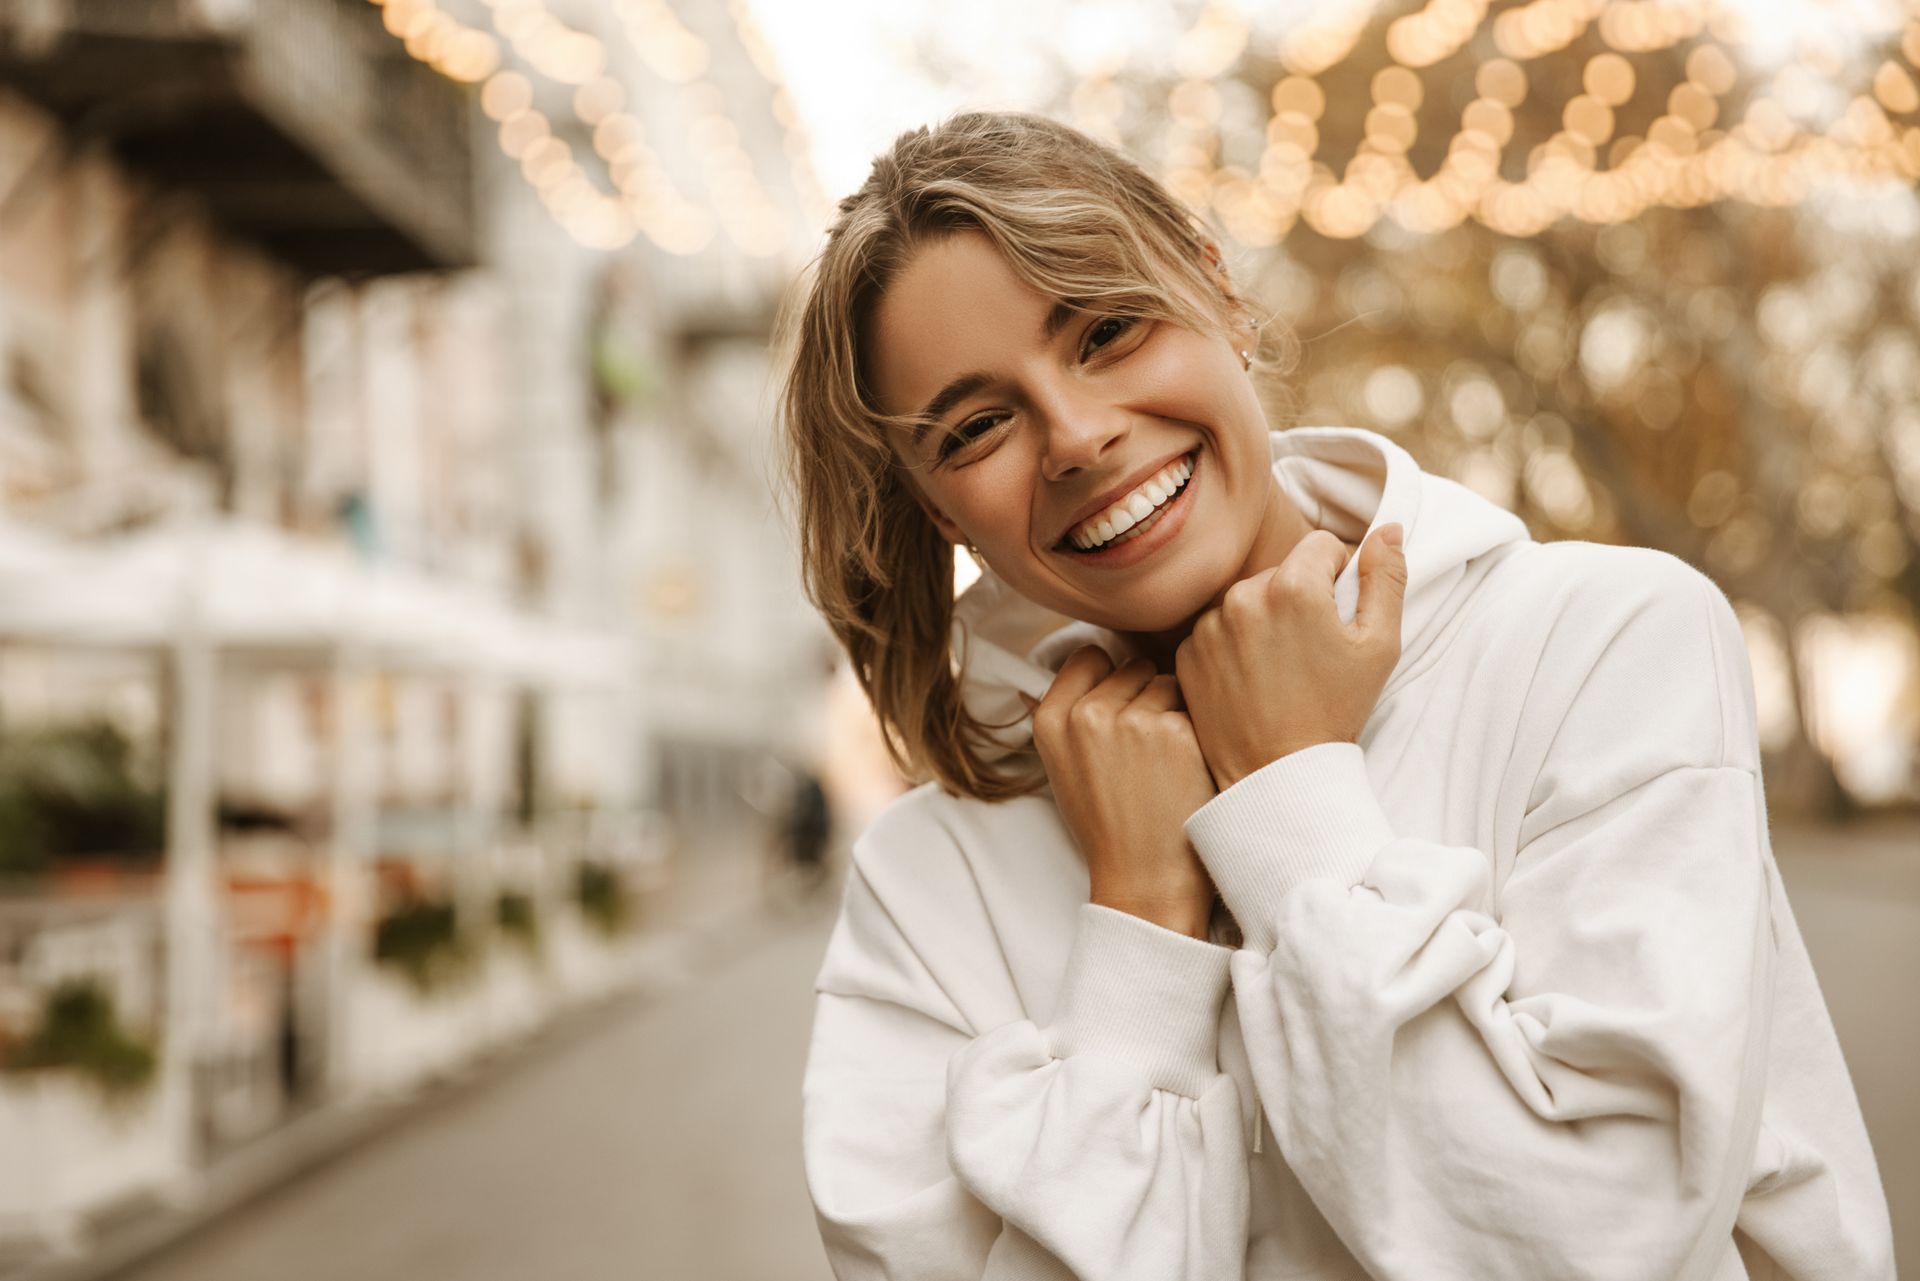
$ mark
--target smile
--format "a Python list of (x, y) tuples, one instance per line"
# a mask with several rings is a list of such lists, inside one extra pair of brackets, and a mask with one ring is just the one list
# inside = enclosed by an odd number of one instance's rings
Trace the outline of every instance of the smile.
[(1060, 551), (1082, 557), (1101, 559), (1158, 528), (1169, 514), (1180, 507), (1197, 463), (1197, 450), (1165, 466), (1108, 507), (1071, 528), (1057, 546)]

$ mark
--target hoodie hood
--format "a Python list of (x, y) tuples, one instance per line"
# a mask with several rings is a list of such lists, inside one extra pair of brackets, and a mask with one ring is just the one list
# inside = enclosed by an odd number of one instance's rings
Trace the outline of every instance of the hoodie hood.
[[(1457, 591), (1474, 559), (1502, 545), (1527, 541), (1529, 532), (1517, 517), (1451, 480), (1424, 472), (1406, 450), (1377, 433), (1345, 427), (1302, 427), (1269, 433), (1275, 477), (1309, 523), (1356, 545), (1377, 526), (1398, 522), (1404, 527), (1408, 583), (1403, 615), (1401, 669), (1416, 660), (1465, 597)], [(1041, 698), (1066, 657), (1085, 643), (1098, 645), (1120, 662), (1136, 655), (1131, 642), (1119, 633), (1061, 615), (1023, 598), (988, 569), (955, 603), (952, 639), (960, 667), (964, 705), (982, 724), (1007, 726), (994, 735), (1009, 751), (1022, 748), (1032, 734), (1019, 693)], [(1358, 597), (1357, 556), (1342, 568), (1335, 582), (1335, 603), (1343, 622), (1352, 620)]]

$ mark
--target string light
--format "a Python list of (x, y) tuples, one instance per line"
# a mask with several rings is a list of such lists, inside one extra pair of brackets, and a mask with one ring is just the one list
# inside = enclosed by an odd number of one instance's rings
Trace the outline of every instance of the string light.
[(1485, 18), (1489, 0), (1432, 0), (1420, 11), (1394, 20), (1386, 30), (1387, 53), (1397, 62), (1408, 67), (1425, 67), (1441, 61), (1462, 48)]
[(499, 43), (490, 33), (465, 25), (439, 8), (434, 0), (372, 0), (383, 8), (382, 21), (388, 31), (402, 40), (408, 54), (451, 79), (467, 83), (483, 80), (500, 65)]
[(1877, 71), (1873, 84), (1875, 95), (1886, 110), (1902, 114), (1911, 113), (1920, 108), (1920, 91), (1916, 91), (1915, 82), (1908, 72), (1892, 60), (1886, 60)]
[[(735, 31), (759, 73), (772, 90), (771, 110), (784, 133), (783, 148), (788, 158), (791, 177), (800, 196), (805, 214), (814, 225), (825, 225), (831, 213), (833, 203), (822, 187), (812, 164), (812, 148), (782, 77), (771, 46), (753, 18), (745, 0), (728, 0), (727, 10)], [(1118, 119), (1117, 100), (1111, 112)]]
[(1343, 60), (1351, 53), (1371, 16), (1371, 5), (1353, 4), (1334, 14), (1301, 23), (1280, 40), (1276, 57), (1289, 72), (1304, 76), (1318, 75)]
[(1534, 0), (1504, 12), (1494, 21), (1494, 44), (1505, 56), (1518, 60), (1528, 60), (1561, 50), (1582, 35), (1605, 7), (1606, 0)]
[[(786, 242), (786, 222), (763, 189), (721, 91), (703, 78), (711, 60), (707, 43), (680, 23), (667, 0), (617, 0), (615, 8), (635, 49), (652, 70), (683, 89), (682, 99), (696, 107), (687, 126), (692, 151), (699, 157), (712, 207), (701, 207), (681, 193), (665, 171), (639, 117), (628, 111), (624, 85), (608, 73), (609, 53), (599, 36), (567, 25), (547, 10), (544, 0), (484, 0), (497, 35), (461, 24), (438, 8), (436, 0), (371, 0), (384, 8), (383, 21), (413, 56), (452, 78), (481, 83), (481, 110), (498, 124), (498, 143), (558, 223), (581, 244), (608, 250), (621, 248), (642, 233), (667, 253), (696, 254), (711, 242), (716, 222), (749, 255), (777, 254)], [(804, 132), (778, 79), (771, 51), (739, 0), (729, 0), (734, 27), (749, 58), (774, 89), (772, 105), (800, 196), (818, 221), (826, 202), (812, 174)], [(523, 63), (544, 78), (572, 88), (572, 114), (588, 131), (614, 192), (597, 187), (575, 157), (574, 149), (536, 106), (534, 84), (523, 72), (501, 67), (501, 39)]]
[[(705, 77), (712, 59), (705, 41), (681, 23), (667, 0), (615, 0), (614, 8), (631, 45), (655, 73), (681, 88), (680, 99), (691, 110), (687, 127), (718, 222), (733, 243), (752, 256), (778, 254), (787, 239), (784, 219), (759, 181), (751, 156), (741, 144), (739, 129), (729, 115), (726, 94)], [(737, 4), (730, 6), (731, 19), (743, 42), (761, 50), (755, 66), (772, 61), (756, 28), (749, 39), (744, 10)], [(789, 163), (799, 159), (791, 142), (798, 120), (787, 126)], [(692, 229), (684, 213), (676, 220)]]
[(1598, 17), (1601, 39), (1613, 48), (1625, 52), (1648, 52), (1669, 48), (1683, 40), (1699, 34), (1708, 23), (1706, 5), (1675, 0), (1613, 0)]
[[(1597, 224), (1624, 222), (1654, 207), (1688, 208), (1730, 198), (1762, 205), (1792, 205), (1826, 183), (1920, 179), (1920, 127), (1897, 119), (1920, 110), (1920, 15), (1906, 24), (1899, 43), (1906, 65), (1888, 58), (1838, 117), (1819, 125), (1824, 86), (1839, 67), (1828, 54), (1807, 54), (1749, 97), (1740, 120), (1722, 124), (1723, 100), (1738, 83), (1737, 65), (1720, 42), (1743, 37), (1741, 16), (1706, 0), (1533, 0), (1501, 12), (1491, 23), (1499, 56), (1482, 61), (1474, 71), (1474, 90), (1436, 172), (1424, 180), (1408, 162), (1425, 93), (1418, 71), (1462, 50), (1487, 20), (1482, 0), (1433, 0), (1420, 11), (1387, 24), (1387, 50), (1394, 63), (1375, 72), (1361, 137), (1342, 174), (1318, 156), (1327, 97), (1317, 78), (1353, 53), (1372, 13), (1366, 4), (1310, 20), (1286, 34), (1277, 47), (1284, 74), (1271, 91), (1264, 146), (1254, 172), (1214, 163), (1221, 102), (1205, 79), (1190, 75), (1171, 90), (1167, 107), (1177, 127), (1164, 154), (1167, 185), (1183, 200), (1219, 214), (1230, 233), (1250, 244), (1272, 244), (1300, 221), (1331, 238), (1353, 238), (1388, 216), (1412, 230), (1439, 231), (1472, 217), (1505, 234), (1530, 237), (1566, 215)], [(1590, 30), (1608, 47), (1584, 61), (1579, 92), (1561, 108), (1561, 130), (1531, 149), (1518, 181), (1501, 176), (1516, 109), (1529, 95), (1525, 63), (1566, 48)], [(1614, 136), (1640, 80), (1628, 55), (1662, 51), (1688, 42), (1684, 79), (1667, 94), (1663, 112), (1639, 133)], [(1082, 82), (1073, 99), (1076, 119), (1098, 119), (1111, 137), (1119, 111), (1112, 67)]]
[(1191, 27), (1185, 32), (1176, 46), (1174, 56), (1175, 69), (1188, 80), (1210, 80), (1224, 73), (1238, 60), (1247, 43), (1248, 27), (1245, 19), (1234, 7), (1217, 1), (1205, 7)]

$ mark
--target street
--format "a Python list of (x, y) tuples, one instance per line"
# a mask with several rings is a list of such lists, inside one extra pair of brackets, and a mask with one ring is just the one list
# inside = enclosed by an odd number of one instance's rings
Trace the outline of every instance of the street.
[[(826, 1278), (800, 1172), (797, 1092), (810, 1016), (808, 991), (830, 920), (825, 911), (777, 923), (730, 956), (710, 959), (700, 978), (662, 997), (628, 999), (611, 1008), (600, 1025), (568, 1034), (291, 1185), (189, 1239), (131, 1275), (139, 1281), (607, 1281), (617, 1278), (712, 1281)], [(1920, 974), (1920, 845), (1910, 827), (1870, 827), (1838, 838), (1823, 829), (1775, 833), (1790, 894), (1848, 1055), (1893, 1205), (1902, 1257), (1920, 1257), (1920, 1095), (1912, 1086), (1911, 1064), (1920, 1060), (1920, 1025), (1904, 992)]]
[(662, 997), (630, 998), (608, 1009), (604, 1025), (568, 1034), (378, 1138), (188, 1239), (130, 1276), (147, 1281), (602, 1281), (633, 1278), (664, 1281), (803, 1281), (831, 1277), (818, 1247), (799, 1157), (799, 1085), (811, 1015), (809, 992), (832, 917), (824, 900), (819, 913), (774, 924), (738, 954), (705, 963), (700, 979)]

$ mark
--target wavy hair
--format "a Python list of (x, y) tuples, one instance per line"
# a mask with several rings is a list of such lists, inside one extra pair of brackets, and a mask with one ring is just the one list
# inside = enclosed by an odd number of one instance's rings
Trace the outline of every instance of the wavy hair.
[(918, 503), (889, 437), (912, 420), (879, 410), (862, 359), (876, 302), (923, 245), (964, 230), (984, 234), (1024, 282), (1047, 297), (1202, 331), (1227, 328), (1237, 306), (1212, 240), (1194, 214), (1123, 154), (1057, 122), (1026, 113), (973, 112), (899, 135), (858, 190), (840, 202), (826, 242), (781, 326), (788, 357), (779, 410), (784, 461), (797, 521), (805, 590), (844, 648), (883, 728), (893, 761), (912, 779), (932, 778), (950, 792), (994, 801), (1031, 793), (1045, 783), (1032, 750), (1011, 754), (964, 705), (950, 637), (954, 596), (953, 549)]

